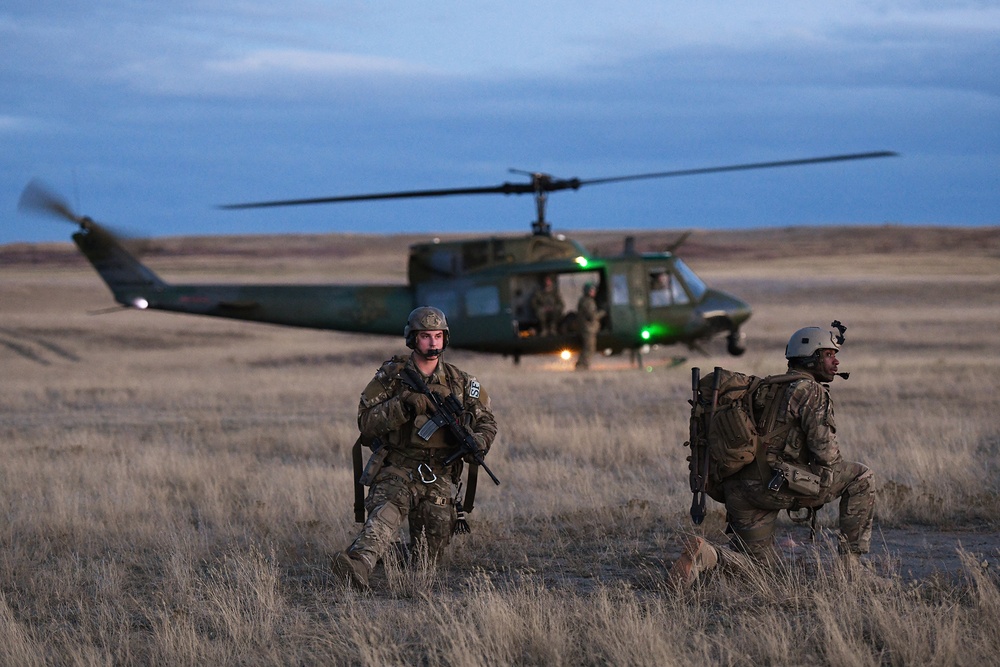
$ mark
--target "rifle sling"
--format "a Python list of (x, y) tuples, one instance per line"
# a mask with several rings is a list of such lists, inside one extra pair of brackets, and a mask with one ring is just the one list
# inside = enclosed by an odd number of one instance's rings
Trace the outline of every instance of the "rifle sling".
[(478, 476), (479, 469), (479, 465), (475, 463), (470, 463), (468, 472), (465, 497), (463, 503), (463, 508), (466, 513), (471, 513), (474, 507)]

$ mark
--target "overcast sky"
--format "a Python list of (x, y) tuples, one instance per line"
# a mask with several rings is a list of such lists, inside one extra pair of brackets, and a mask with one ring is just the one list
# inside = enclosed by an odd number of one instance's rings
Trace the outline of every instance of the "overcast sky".
[(767, 1), (502, 2), (385, 0), (381, 2), (217, 0), (70, 3), (65, 0), (6, 0), (0, 13), (0, 243), (68, 239), (73, 227), (17, 212), (19, 195), (31, 178), (41, 178), (78, 212), (143, 236), (304, 232), (526, 232), (535, 212), (530, 197), (496, 195), (225, 212), (217, 204), (414, 189), (489, 186), (519, 179), (509, 168), (585, 178), (879, 150), (897, 150), (899, 158), (600, 185), (552, 194), (547, 214), (556, 230), (627, 228), (703, 229), (824, 224), (902, 224), (993, 225), (1000, 221), (1000, 10), (995, 2), (934, 0), (839, 2)]

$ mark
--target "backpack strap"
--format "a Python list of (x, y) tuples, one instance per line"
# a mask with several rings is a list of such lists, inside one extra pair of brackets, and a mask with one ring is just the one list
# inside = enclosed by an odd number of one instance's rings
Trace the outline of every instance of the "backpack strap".
[[(797, 374), (784, 374), (758, 379), (752, 383), (748, 389), (746, 398), (748, 411), (758, 428), (759, 435), (754, 460), (761, 483), (767, 484), (770, 479), (772, 472), (767, 460), (767, 448), (769, 443), (776, 438), (785, 434), (794, 426), (790, 422), (776, 429), (774, 426), (780, 406), (778, 398), (779, 391), (787, 384), (802, 377)], [(753, 411), (755, 393), (759, 387), (766, 387), (766, 394), (763, 401), (765, 407), (759, 419)]]

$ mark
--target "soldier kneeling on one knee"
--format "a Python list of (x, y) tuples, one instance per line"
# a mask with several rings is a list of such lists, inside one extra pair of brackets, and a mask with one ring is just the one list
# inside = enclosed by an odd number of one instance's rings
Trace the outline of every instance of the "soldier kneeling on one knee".
[(720, 482), (726, 508), (731, 549), (719, 549), (700, 537), (690, 538), (668, 576), (676, 586), (686, 586), (694, 582), (700, 572), (720, 564), (744, 562), (747, 555), (755, 561), (772, 562), (779, 556), (774, 542), (775, 524), (781, 510), (816, 509), (839, 498), (839, 549), (843, 554), (865, 554), (869, 551), (874, 510), (874, 480), (872, 471), (863, 464), (844, 460), (838, 443), (829, 383), (839, 375), (837, 354), (844, 342), (845, 327), (834, 321), (839, 333), (819, 327), (807, 327), (794, 332), (786, 346), (787, 374), (780, 383), (762, 384), (753, 397), (754, 415), (773, 414), (775, 438), (766, 441), (767, 473), (752, 463)]

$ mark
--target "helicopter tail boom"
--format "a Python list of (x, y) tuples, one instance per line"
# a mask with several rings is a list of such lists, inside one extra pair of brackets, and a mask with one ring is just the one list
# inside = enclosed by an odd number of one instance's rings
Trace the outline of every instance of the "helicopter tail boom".
[(91, 220), (85, 219), (80, 223), (81, 229), (73, 235), (73, 240), (107, 285), (118, 302), (123, 305), (144, 308), (147, 303), (145, 295), (152, 290), (161, 289), (168, 286), (163, 280), (126, 250), (110, 232)]

